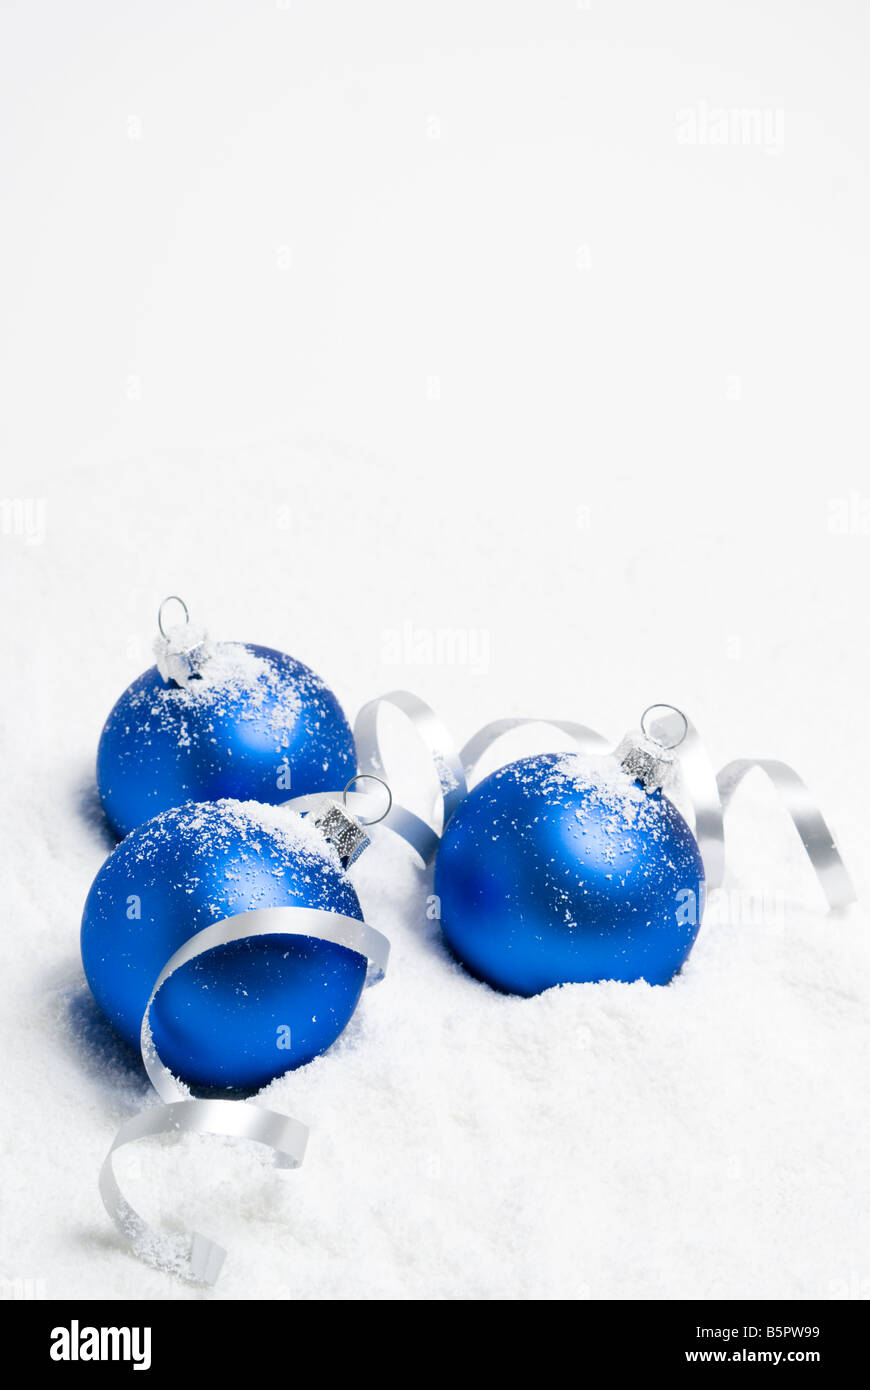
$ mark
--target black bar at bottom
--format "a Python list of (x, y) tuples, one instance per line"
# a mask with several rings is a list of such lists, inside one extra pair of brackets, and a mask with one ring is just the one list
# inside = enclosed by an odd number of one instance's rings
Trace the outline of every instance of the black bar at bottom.
[(604, 1366), (610, 1373), (684, 1370), (696, 1375), (712, 1368), (783, 1371), (859, 1369), (867, 1336), (867, 1305), (861, 1302), (559, 1302), (506, 1304), (493, 1302), (333, 1302), (329, 1303), (227, 1302), (210, 1293), (171, 1301), (3, 1301), (4, 1341), (25, 1374), (32, 1367), (61, 1376), (77, 1373), (152, 1374), (284, 1375), (296, 1382), (314, 1357), (322, 1360), (322, 1373), (334, 1379), (344, 1359), (358, 1371), (386, 1363), (394, 1374), (416, 1379), (421, 1367), (431, 1374), (441, 1363), (451, 1380), (484, 1365), (490, 1377), (502, 1362), (508, 1370), (518, 1353), (538, 1364), (538, 1378), (583, 1378), (584, 1370)]

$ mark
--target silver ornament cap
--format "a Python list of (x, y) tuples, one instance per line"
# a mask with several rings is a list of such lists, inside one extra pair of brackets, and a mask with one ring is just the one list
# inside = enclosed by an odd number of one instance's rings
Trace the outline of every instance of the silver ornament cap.
[(675, 705), (657, 704), (648, 707), (641, 717), (639, 730), (628, 732), (614, 752), (614, 756), (626, 773), (649, 793), (665, 789), (671, 781), (677, 765), (675, 750), (682, 744), (689, 731), (688, 719)]
[(339, 802), (329, 799), (324, 806), (315, 816), (315, 825), (332, 845), (338, 855), (342, 868), (346, 871), (358, 859), (371, 842), (365, 830), (358, 820)]
[(639, 731), (626, 733), (614, 752), (614, 756), (627, 775), (639, 782), (648, 794), (666, 787), (673, 773), (676, 761), (673, 753)]
[[(190, 681), (201, 677), (202, 670), (215, 651), (205, 629), (191, 623), (187, 606), (179, 596), (172, 595), (163, 600), (158, 611), (158, 624), (160, 636), (155, 639), (154, 652), (158, 669), (165, 682), (173, 681), (182, 688), (187, 688)], [(179, 603), (184, 613), (184, 622), (168, 627), (164, 626), (163, 616), (166, 605), (173, 601)]]

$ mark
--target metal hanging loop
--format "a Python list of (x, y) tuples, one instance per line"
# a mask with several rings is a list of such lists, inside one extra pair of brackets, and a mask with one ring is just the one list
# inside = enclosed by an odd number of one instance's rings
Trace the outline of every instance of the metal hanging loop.
[(175, 601), (179, 603), (184, 613), (185, 622), (188, 626), (190, 622), (189, 611), (185, 602), (180, 596), (173, 594), (163, 599), (158, 610), (158, 626), (161, 636), (168, 641), (168, 635), (163, 624), (163, 615), (166, 605), (170, 602)]
[[(678, 748), (685, 740), (689, 730), (689, 722), (685, 714), (677, 707), (668, 703), (653, 703), (645, 709), (640, 720), (640, 727), (644, 736), (668, 751)], [(678, 716), (682, 725), (682, 729), (678, 737), (673, 742), (667, 742), (652, 731), (648, 725), (649, 717), (655, 711), (668, 711)]]
[(363, 827), (375, 825), (386, 819), (392, 807), (393, 801), (391, 789), (385, 780), (375, 775), (367, 773), (358, 773), (351, 778), (343, 789), (342, 794), (343, 805), (347, 808), (347, 798), (349, 789), (357, 782), (363, 780), (369, 780), (377, 783), (384, 788), (387, 794), (387, 804), (381, 815), (373, 819), (366, 820), (359, 816), (355, 817)]

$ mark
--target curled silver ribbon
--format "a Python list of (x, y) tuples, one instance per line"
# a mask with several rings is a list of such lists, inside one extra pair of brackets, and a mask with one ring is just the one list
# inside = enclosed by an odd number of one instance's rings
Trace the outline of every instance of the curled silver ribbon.
[[(725, 870), (725, 815), (737, 786), (749, 772), (758, 769), (766, 773), (796, 829), (832, 910), (856, 901), (856, 892), (828, 825), (803, 781), (786, 763), (770, 760), (738, 760), (730, 763), (717, 775), (695, 725), (686, 717), (686, 730), (678, 754), (682, 786), (686, 794), (709, 889), (721, 887)], [(411, 844), (425, 864), (433, 857), (445, 825), (468, 789), (480, 760), (505, 734), (532, 724), (545, 724), (566, 735), (574, 749), (589, 753), (609, 752), (614, 746), (599, 733), (581, 724), (549, 719), (507, 718), (491, 722), (474, 734), (459, 751), (444, 726), (426, 703), (407, 691), (393, 691), (364, 705), (354, 726), (360, 771), (386, 775), (378, 725), (380, 708), (391, 705), (406, 717), (432, 760), (441, 788), (441, 805), (434, 825), (395, 803), (385, 822)]]
[(364, 922), (330, 911), (289, 906), (247, 911), (217, 921), (191, 936), (165, 964), (153, 987), (141, 1021), (140, 1047), (146, 1072), (163, 1105), (137, 1114), (119, 1128), (102, 1166), (99, 1183), (103, 1204), (125, 1240), (139, 1255), (202, 1283), (215, 1284), (227, 1253), (221, 1245), (196, 1231), (182, 1237), (165, 1235), (148, 1224), (123, 1195), (114, 1172), (113, 1154), (122, 1146), (148, 1136), (196, 1132), (228, 1136), (260, 1143), (273, 1151), (277, 1168), (297, 1168), (302, 1162), (307, 1142), (308, 1128), (291, 1117), (244, 1100), (194, 1098), (159, 1058), (151, 1036), (150, 1011), (159, 989), (177, 969), (211, 950), (255, 937), (297, 935), (329, 941), (358, 953), (368, 961), (367, 985), (382, 979), (389, 958), (389, 943), (383, 935)]
[(856, 901), (857, 895), (832, 833), (806, 785), (793, 769), (781, 761), (742, 759), (727, 764), (718, 774), (717, 784), (720, 801), (724, 813), (737, 789), (747, 774), (757, 769), (765, 773), (785, 805), (816, 873), (830, 908), (835, 909)]
[(432, 858), (448, 819), (467, 792), (466, 773), (451, 736), (429, 705), (411, 692), (398, 690), (366, 703), (358, 713), (354, 729), (359, 775), (385, 776), (378, 727), (378, 717), (382, 707), (390, 706), (404, 715), (425, 747), (437, 776), (441, 805), (440, 824), (437, 828), (394, 801), (382, 822), (412, 845), (425, 864)]

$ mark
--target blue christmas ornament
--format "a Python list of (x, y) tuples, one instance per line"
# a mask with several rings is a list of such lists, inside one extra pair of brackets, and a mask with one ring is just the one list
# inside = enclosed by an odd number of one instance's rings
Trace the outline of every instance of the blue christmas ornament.
[(438, 852), (434, 886), (445, 936), (454, 953), (474, 975), (503, 991), (529, 996), (558, 984), (612, 980), (666, 984), (682, 966), (696, 937), (703, 907), (704, 873), (698, 845), (686, 822), (661, 789), (673, 759), (665, 749), (640, 736), (626, 739), (613, 757), (549, 754), (525, 758), (499, 769), (467, 794), (449, 821)]
[[(258, 804), (223, 801), (187, 805), (164, 812), (129, 834), (115, 849), (97, 875), (85, 904), (81, 934), (82, 958), (87, 979), (98, 1005), (123, 1038), (138, 1049), (143, 1015), (156, 980), (171, 957), (194, 934), (220, 920), (260, 908), (295, 907), (321, 909), (363, 922), (358, 896), (342, 868), (368, 839), (337, 805), (328, 813), (340, 822), (338, 835), (326, 822)], [(366, 979), (367, 961), (361, 953), (325, 939), (290, 934), (246, 939), (207, 952), (179, 967), (158, 991), (149, 1015), (157, 1055), (174, 1074), (192, 1086), (256, 1088), (325, 1051), (343, 1031), (354, 1011)]]
[(334, 694), (311, 669), (284, 653), (259, 645), (210, 642), (205, 633), (188, 622), (165, 631), (161, 619), (156, 663), (128, 687), (110, 713), (100, 739), (97, 758), (97, 783), (104, 810), (114, 831), (121, 837), (159, 812), (190, 800), (253, 799), (271, 804), (345, 785), (357, 766), (352, 733)]

